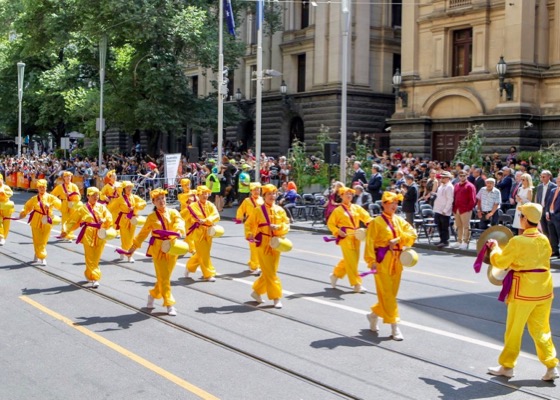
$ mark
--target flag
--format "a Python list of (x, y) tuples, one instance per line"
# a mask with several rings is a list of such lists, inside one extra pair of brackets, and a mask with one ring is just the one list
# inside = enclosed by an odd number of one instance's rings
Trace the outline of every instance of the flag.
[(257, 0), (256, 9), (256, 18), (257, 16), (256, 25), (257, 31), (261, 29), (262, 24), (264, 20), (264, 0)]
[(235, 38), (236, 34), (235, 33), (235, 23), (232, 8), (231, 0), (223, 0), (224, 2), (224, 7), (225, 17), (228, 29), (228, 32)]

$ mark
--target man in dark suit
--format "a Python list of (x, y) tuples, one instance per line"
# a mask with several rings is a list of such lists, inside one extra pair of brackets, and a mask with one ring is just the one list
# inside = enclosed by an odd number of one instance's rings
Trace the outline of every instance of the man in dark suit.
[(500, 190), (502, 202), (501, 208), (504, 211), (510, 208), (509, 200), (513, 183), (513, 179), (511, 175), (511, 169), (508, 167), (503, 167), (502, 170), (503, 174), (503, 178), (496, 184), (496, 188)]
[(355, 194), (352, 202), (355, 204), (362, 206), (367, 212), (369, 209), (369, 205), (372, 204), (372, 198), (370, 194), (364, 190), (363, 186), (359, 185), (354, 186)]
[(382, 177), (380, 172), (381, 168), (379, 165), (375, 164), (372, 167), (372, 175), (368, 183), (368, 191), (372, 197), (372, 201), (374, 202), (378, 200), (381, 200), (382, 196)]
[(542, 233), (550, 239), (549, 228), (549, 221), (550, 217), (549, 213), (550, 205), (552, 201), (553, 191), (556, 187), (555, 183), (551, 181), (552, 173), (548, 170), (543, 170), (540, 175), (541, 183), (537, 187), (536, 191), (535, 202), (541, 204), (543, 207), (544, 212), (542, 213), (541, 222)]
[(486, 186), (486, 184), (485, 180), (482, 176), (482, 169), (480, 168), (475, 168), (473, 171), (474, 183), (476, 190), (477, 195), (479, 191)]
[(549, 204), (546, 209), (547, 213), (546, 212), (547, 217), (549, 234), (549, 239), (552, 249), (552, 257), (560, 257), (559, 253), (560, 223), (560, 173), (556, 179), (556, 187), (551, 190), (551, 199)]
[(352, 186), (360, 185), (363, 186), (367, 184), (367, 178), (365, 172), (361, 167), (361, 162), (356, 160), (353, 164), (354, 174), (352, 180)]
[(414, 216), (416, 209), (416, 204), (418, 200), (418, 188), (416, 184), (412, 175), (408, 174), (405, 177), (405, 184), (402, 185), (403, 200), (402, 203), (402, 210), (405, 214), (405, 218), (410, 225), (414, 227)]

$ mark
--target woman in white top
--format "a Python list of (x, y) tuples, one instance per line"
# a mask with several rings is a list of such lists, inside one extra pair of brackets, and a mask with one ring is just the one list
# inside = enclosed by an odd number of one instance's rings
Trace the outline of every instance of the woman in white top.
[(521, 229), (520, 218), (521, 213), (520, 210), (520, 206), (528, 202), (530, 202), (533, 197), (533, 190), (532, 177), (528, 173), (524, 173), (521, 177), (521, 186), (518, 188), (515, 199), (516, 201), (516, 211), (512, 227), (518, 229), (518, 234), (521, 235), (525, 230)]

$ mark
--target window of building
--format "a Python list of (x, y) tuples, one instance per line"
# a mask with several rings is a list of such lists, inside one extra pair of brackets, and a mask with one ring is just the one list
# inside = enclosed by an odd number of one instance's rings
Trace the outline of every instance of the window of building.
[(472, 66), (472, 29), (467, 29), (457, 30), (452, 32), (453, 44), (453, 55), (452, 76), (462, 76), (467, 75), (471, 72)]
[(309, 24), (309, 2), (308, 0), (304, 0), (302, 1), (301, 2), (301, 25), (300, 29), (308, 28)]
[(229, 71), (228, 69), (228, 77), (227, 75), (228, 81), (227, 87), (228, 89), (228, 99), (226, 99), (227, 101), (230, 97), (232, 100), (235, 92), (234, 71), (230, 69)]
[(249, 38), (249, 44), (254, 45), (256, 45), (258, 40), (257, 35), (256, 16), (251, 14), (249, 16), (250, 27)]
[(393, 56), (393, 69), (392, 73), (394, 74), (396, 70), (397, 69), (399, 69), (401, 71), (402, 71), (401, 66), (401, 54), (398, 54), (394, 53)]
[(251, 97), (252, 99), (256, 98), (256, 73), (256, 65), (251, 65), (250, 70), (250, 74), (251, 84), (250, 89)]
[(301, 54), (297, 56), (297, 92), (305, 92), (306, 82), (305, 77), (306, 79), (306, 56), (305, 54)]
[(195, 97), (198, 97), (198, 88), (199, 82), (198, 75), (195, 75), (191, 77), (191, 86), (192, 92)]
[(401, 27), (402, 25), (402, 0), (392, 0), (391, 8), (392, 22), (392, 27)]

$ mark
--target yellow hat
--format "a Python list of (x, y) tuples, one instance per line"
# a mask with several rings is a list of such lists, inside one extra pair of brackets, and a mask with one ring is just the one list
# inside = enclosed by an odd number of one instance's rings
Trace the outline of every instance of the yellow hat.
[(116, 172), (113, 168), (113, 170), (109, 170), (106, 175), (108, 177), (110, 177), (114, 175), (116, 176)]
[(130, 181), (122, 181), (120, 182), (122, 187), (124, 188), (129, 187), (134, 187), (134, 183)]
[(242, 167), (242, 169), (251, 169), (251, 166), (247, 164), (243, 164)]
[(208, 187), (204, 185), (200, 185), (199, 187), (198, 185), (196, 192), (197, 190), (197, 195), (204, 193), (210, 193), (212, 192)]
[(97, 187), (93, 186), (88, 188), (87, 189), (87, 196), (89, 196), (96, 193), (100, 193), (99, 189)]
[(4, 178), (2, 174), (0, 172), (0, 179), (2, 179), (3, 181)]
[(47, 187), (47, 181), (44, 179), (40, 179), (36, 181), (36, 186), (39, 187)]
[(339, 196), (343, 196), (345, 193), (350, 192), (353, 194), (355, 194), (355, 190), (351, 188), (343, 186), (344, 187), (339, 188), (338, 190), (338, 194)]
[(191, 180), (187, 178), (183, 178), (182, 180), (181, 178), (180, 185), (183, 186), (190, 186)]
[(267, 185), (263, 185), (261, 189), (262, 190), (262, 194), (264, 195), (271, 192), (273, 193), (278, 191), (277, 187), (275, 185), (271, 184), (265, 184)]
[(399, 194), (394, 193), (389, 191), (384, 191), (382, 197), (382, 201), (383, 203), (387, 202), (402, 201), (403, 199), (403, 195), (399, 193)]
[(526, 203), (520, 207), (521, 214), (525, 216), (527, 220), (535, 224), (539, 223), (541, 219), (543, 210), (541, 204), (537, 203)]
[(260, 182), (251, 182), (249, 185), (250, 190), (253, 190), (257, 188), (261, 188), (261, 186), (262, 186)]
[(152, 200), (157, 197), (161, 195), (165, 195), (168, 193), (167, 190), (166, 190), (159, 188), (150, 191), (150, 197)]
[(69, 176), (73, 176), (73, 173), (69, 171), (64, 171), (62, 175), (63, 175), (63, 177)]

